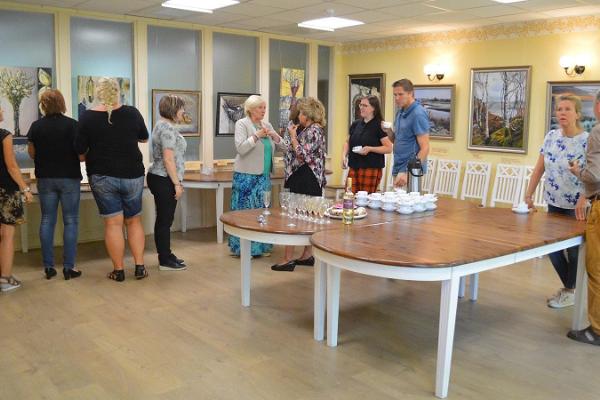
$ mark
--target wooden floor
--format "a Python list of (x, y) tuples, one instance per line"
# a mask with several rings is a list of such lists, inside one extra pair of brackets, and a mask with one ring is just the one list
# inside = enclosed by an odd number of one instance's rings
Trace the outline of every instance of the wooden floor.
[[(85, 276), (78, 280), (42, 279), (39, 250), (17, 255), (15, 271), (25, 286), (17, 292), (0, 295), (0, 399), (433, 399), (440, 284), (385, 280), (343, 272), (342, 281), (339, 347), (331, 348), (312, 339), (313, 276), (311, 267), (298, 267), (295, 273), (273, 273), (268, 266), (278, 260), (283, 249), (277, 249), (272, 257), (253, 260), (252, 307), (241, 307), (239, 260), (229, 256), (227, 245), (216, 245), (214, 229), (174, 234), (173, 249), (189, 263), (187, 272), (158, 272), (151, 237), (146, 252), (150, 278), (135, 282), (131, 266), (123, 285), (107, 280), (104, 275), (111, 269), (102, 243), (81, 244), (78, 259)], [(546, 258), (481, 274), (479, 302), (459, 301), (449, 399), (598, 399), (600, 395), (600, 349), (570, 341), (565, 335), (570, 325), (572, 309), (550, 310), (544, 301), (560, 284)]]

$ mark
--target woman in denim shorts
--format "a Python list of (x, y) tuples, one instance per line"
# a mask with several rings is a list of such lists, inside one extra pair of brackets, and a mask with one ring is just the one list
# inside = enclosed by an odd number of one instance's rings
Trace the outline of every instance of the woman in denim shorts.
[[(29, 204), (32, 200), (32, 195), (30, 189), (24, 181), (21, 175), (19, 167), (16, 161), (13, 146), (12, 134), (6, 130), (0, 128), (0, 143), (2, 148), (0, 150), (0, 292), (9, 292), (19, 288), (21, 283), (12, 273), (13, 260), (14, 254), (14, 241), (15, 225), (19, 224), (24, 222), (23, 195)], [(0, 107), (0, 122), (3, 122), (3, 112)]]
[(98, 82), (96, 90), (96, 98), (100, 105), (84, 112), (79, 121), (78, 134), (75, 143), (76, 151), (85, 158), (87, 171), (91, 188), (100, 213), (105, 223), (105, 243), (113, 265), (113, 271), (108, 274), (108, 278), (120, 282), (125, 279), (124, 268), (124, 255), (125, 239), (123, 233), (123, 224), (127, 227), (128, 243), (135, 262), (135, 279), (141, 279), (147, 276), (143, 255), (145, 243), (145, 237), (141, 221), (143, 188), (145, 172), (138, 143), (145, 143), (148, 139), (149, 135), (142, 116), (137, 109), (120, 103), (120, 90), (118, 82), (112, 78), (101, 78)]

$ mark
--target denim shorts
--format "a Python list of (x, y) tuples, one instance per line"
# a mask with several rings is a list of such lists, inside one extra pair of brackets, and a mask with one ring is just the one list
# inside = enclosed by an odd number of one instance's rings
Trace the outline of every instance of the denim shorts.
[(142, 213), (142, 198), (144, 183), (144, 176), (132, 179), (112, 177), (101, 175), (91, 175), (89, 180), (91, 189), (93, 194), (101, 216), (105, 218), (121, 214), (126, 218), (132, 218)]

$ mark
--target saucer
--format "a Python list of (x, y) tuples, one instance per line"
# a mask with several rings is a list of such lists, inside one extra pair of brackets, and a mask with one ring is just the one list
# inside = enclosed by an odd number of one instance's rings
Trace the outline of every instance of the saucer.
[(394, 204), (394, 207), (382, 207), (380, 208), (384, 211), (388, 211), (389, 212), (394, 211), (396, 210), (396, 206)]
[(415, 211), (411, 208), (407, 209), (405, 209), (401, 207), (397, 211), (398, 213), (407, 215), (409, 214), (411, 214)]
[(518, 214), (527, 214), (531, 211), (529, 209), (525, 210), (523, 210), (516, 208), (512, 208), (512, 211)]
[(380, 209), (381, 207), (380, 205), (376, 205), (371, 202), (370, 202), (366, 205), (370, 208), (375, 209)]

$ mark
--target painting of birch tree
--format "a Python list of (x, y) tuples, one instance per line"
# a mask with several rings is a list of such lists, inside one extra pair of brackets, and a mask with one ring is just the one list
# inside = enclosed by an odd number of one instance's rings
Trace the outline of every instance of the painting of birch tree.
[(471, 91), (469, 137), (468, 149), (522, 153), (526, 153), (528, 121), (528, 107), (530, 87), (530, 67), (512, 67), (510, 68), (479, 68), (471, 70)]

